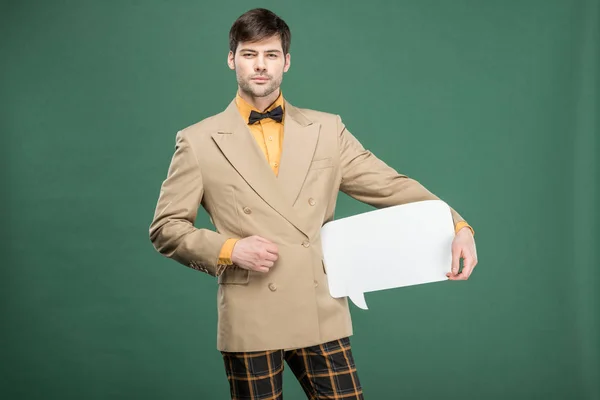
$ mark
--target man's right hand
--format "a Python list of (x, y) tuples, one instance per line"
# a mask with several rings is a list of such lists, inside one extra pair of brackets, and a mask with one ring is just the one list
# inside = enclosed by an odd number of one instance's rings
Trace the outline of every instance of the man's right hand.
[(234, 264), (245, 269), (264, 273), (268, 272), (278, 258), (278, 247), (272, 242), (259, 236), (255, 235), (238, 240), (233, 249), (231, 259)]

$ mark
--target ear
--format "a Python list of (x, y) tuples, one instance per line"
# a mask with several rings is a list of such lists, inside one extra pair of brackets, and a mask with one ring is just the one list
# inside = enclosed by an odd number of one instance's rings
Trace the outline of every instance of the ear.
[(227, 59), (227, 63), (229, 67), (231, 70), (235, 70), (235, 66), (234, 55), (232, 51), (229, 51)]
[(291, 57), (289, 52), (285, 57), (285, 62), (283, 72), (287, 72), (289, 69), (291, 64)]

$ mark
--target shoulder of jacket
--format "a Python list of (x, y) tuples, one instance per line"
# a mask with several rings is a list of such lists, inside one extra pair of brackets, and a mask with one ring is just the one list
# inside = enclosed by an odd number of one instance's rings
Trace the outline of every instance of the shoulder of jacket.
[(218, 117), (223, 113), (219, 113), (205, 118), (199, 121), (180, 130), (179, 129), (178, 135), (189, 137), (199, 137), (208, 136), (218, 128)]
[(313, 121), (330, 123), (335, 121), (339, 116), (333, 113), (322, 111), (306, 108), (299, 107), (295, 107), (297, 111), (304, 115), (307, 118)]

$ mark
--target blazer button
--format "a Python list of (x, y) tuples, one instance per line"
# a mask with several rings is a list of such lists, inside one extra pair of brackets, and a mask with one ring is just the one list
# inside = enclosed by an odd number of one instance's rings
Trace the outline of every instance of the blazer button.
[(310, 206), (314, 206), (316, 203), (317, 202), (313, 199), (315, 198), (309, 198), (308, 202)]
[(302, 244), (302, 247), (303, 245), (306, 249), (307, 248), (311, 245), (310, 244), (308, 241), (304, 241)]
[(314, 284), (315, 289), (317, 286), (318, 288), (318, 283), (315, 279)]
[(244, 207), (243, 210), (244, 213), (247, 214), (251, 214), (252, 212), (252, 210), (248, 207)]
[(270, 290), (274, 292), (275, 290), (276, 292), (277, 288), (275, 284), (273, 283), (269, 283), (269, 285), (268, 286)]

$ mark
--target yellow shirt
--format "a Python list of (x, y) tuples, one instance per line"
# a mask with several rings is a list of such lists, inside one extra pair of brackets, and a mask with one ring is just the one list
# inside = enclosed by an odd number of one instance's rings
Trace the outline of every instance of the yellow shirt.
[[(258, 122), (248, 126), (252, 134), (263, 152), (275, 175), (278, 175), (280, 160), (282, 151), (284, 119), (280, 122), (275, 121), (269, 118), (264, 118)], [(232, 265), (231, 257), (234, 246), (239, 239), (232, 238), (227, 240), (221, 249), (219, 256), (218, 264), (225, 265)], [(246, 102), (238, 93), (235, 99), (237, 107), (243, 119), (247, 122), (252, 110), (262, 112)], [(281, 91), (278, 97), (264, 112), (269, 111), (279, 106), (284, 109), (284, 101)], [(463, 221), (456, 224), (455, 229), (455, 233), (467, 226), (473, 233), (473, 229), (465, 222)]]

